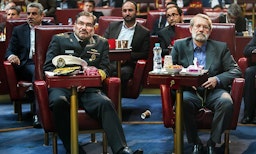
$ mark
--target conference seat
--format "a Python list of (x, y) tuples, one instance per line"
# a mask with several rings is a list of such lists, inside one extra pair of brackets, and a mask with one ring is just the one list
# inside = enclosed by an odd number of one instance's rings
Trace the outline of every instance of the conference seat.
[[(139, 95), (142, 89), (142, 82), (143, 78), (145, 75), (145, 69), (147, 61), (145, 60), (138, 60), (136, 64), (135, 69), (133, 75), (133, 77), (129, 80), (127, 84), (127, 88), (122, 91), (122, 98), (138, 98)], [(112, 16), (101, 16), (99, 19), (99, 21), (98, 34), (102, 36), (104, 35), (105, 31), (111, 22), (118, 21), (123, 21), (123, 19), (122, 17)], [(146, 19), (138, 18), (136, 18), (138, 22), (144, 26), (146, 25)]]
[(57, 9), (55, 13), (56, 17), (56, 21), (57, 20), (59, 24), (66, 25), (68, 25), (68, 19), (71, 18), (72, 18), (73, 23), (75, 20), (76, 15), (80, 12), (84, 10), (83, 9), (77, 8), (73, 9), (63, 9), (59, 10)]
[[(229, 135), (231, 130), (235, 130), (237, 126), (240, 109), (242, 100), (244, 83), (244, 78), (235, 78), (233, 81), (230, 93), (233, 101), (233, 106), (234, 108), (230, 126), (224, 133), (225, 154), (229, 154)], [(174, 103), (171, 97), (171, 90), (170, 86), (164, 85), (160, 85), (161, 96), (162, 102), (162, 110), (164, 126), (167, 128), (172, 128), (174, 131), (175, 125), (175, 118)], [(216, 40), (226, 42), (232, 54), (232, 51), (234, 54), (235, 46), (235, 29), (234, 24), (218, 24), (214, 23), (212, 32), (209, 38)], [(213, 112), (207, 108), (202, 109), (204, 110), (199, 110), (197, 114), (197, 126), (200, 131), (210, 131), (213, 117)], [(176, 35), (177, 39), (184, 38), (192, 35), (189, 33), (189, 24), (176, 24)], [(174, 134), (175, 137), (175, 131)]]
[[(35, 60), (35, 79), (34, 86), (37, 103), (37, 110), (39, 117), (41, 123), (45, 133), (45, 137), (44, 144), (49, 146), (49, 134), (52, 134), (53, 146), (53, 153), (56, 154), (57, 152), (57, 134), (53, 118), (52, 113), (49, 107), (48, 96), (48, 87), (46, 81), (44, 81), (43, 67), (46, 56), (47, 49), (53, 35), (58, 33), (69, 32), (73, 31), (73, 26), (64, 26), (54, 25), (52, 26), (39, 26), (35, 28), (36, 40), (35, 39), (36, 44), (35, 51), (36, 49)], [(91, 142), (96, 142), (95, 133), (103, 133), (103, 154), (107, 154), (107, 144), (106, 135), (99, 121), (92, 118), (83, 110), (79, 108), (78, 113), (78, 117), (79, 133), (91, 133)], [(103, 85), (105, 91), (107, 95), (112, 101), (114, 105), (116, 110), (118, 109), (118, 105), (119, 97), (116, 91), (120, 90), (120, 85), (121, 83), (119, 78), (111, 77), (104, 80)], [(67, 81), (62, 81), (65, 82)]]
[[(8, 85), (10, 98), (14, 105), (14, 113), (17, 113), (18, 115), (18, 120), (21, 121), (22, 119), (22, 104), (30, 101), (29, 100), (29, 99), (27, 95), (26, 96), (26, 92), (32, 85), (31, 81), (28, 81), (20, 80), (16, 74), (13, 66), (10, 62), (6, 61), (3, 62), (3, 63), (5, 70), (6, 77)], [(6, 21), (6, 39), (5, 43), (6, 47), (7, 47), (11, 38), (13, 29), (16, 26), (23, 24), (27, 22), (27, 19), (25, 18), (21, 18), (17, 19), (11, 19)], [(44, 17), (43, 21), (52, 22), (54, 18), (50, 17)], [(31, 106), (31, 111), (33, 111), (33, 102), (30, 102)]]

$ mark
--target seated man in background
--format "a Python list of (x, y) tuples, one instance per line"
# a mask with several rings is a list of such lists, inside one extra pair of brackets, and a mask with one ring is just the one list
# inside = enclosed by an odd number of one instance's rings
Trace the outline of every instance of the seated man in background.
[[(255, 83), (256, 67), (255, 63), (253, 63), (247, 68), (246, 68), (244, 76), (245, 80), (244, 93), (244, 115), (241, 121), (242, 124), (250, 124), (248, 123), (256, 124), (256, 108)], [(244, 56), (250, 58), (251, 58), (254, 53), (255, 56), (256, 52), (256, 33), (254, 33), (252, 40), (247, 44), (244, 50)]]
[(243, 15), (242, 9), (241, 6), (235, 3), (233, 3), (228, 7), (227, 14), (221, 14), (219, 18), (219, 22), (222, 23), (233, 23), (235, 24), (236, 34), (237, 35), (243, 35), (242, 31), (246, 31), (246, 21)]
[[(123, 4), (122, 9), (122, 15), (124, 20), (123, 21), (115, 22), (110, 23), (108, 28), (107, 28), (105, 32), (104, 37), (109, 39), (113, 38), (119, 40), (128, 40), (128, 48), (132, 48), (131, 56), (131, 60), (127, 61), (123, 61), (121, 67), (121, 74), (122, 88), (125, 88), (125, 86), (130, 78), (132, 78), (133, 74), (136, 64), (139, 59), (147, 59), (149, 50), (149, 43), (150, 33), (148, 29), (147, 29), (136, 21), (136, 9), (137, 7), (135, 2), (131, 1), (127, 1)], [(113, 76), (117, 75), (116, 69), (117, 70), (115, 62), (111, 62), (111, 71)]]
[(175, 37), (175, 24), (178, 23), (182, 23), (183, 21), (183, 13), (181, 9), (177, 6), (173, 6), (168, 8), (167, 7), (166, 13), (166, 17), (169, 25), (158, 32), (158, 36), (161, 48), (162, 48), (162, 57), (164, 57), (164, 55), (169, 55), (171, 50), (170, 47), (173, 46), (174, 41)]
[[(27, 23), (14, 27), (10, 41), (5, 55), (5, 59), (6, 59), (14, 65), (15, 71), (18, 76), (19, 79), (32, 82), (34, 81), (34, 76), (35, 68), (34, 64), (33, 57), (35, 50), (35, 31), (34, 27), (38, 25), (46, 25), (50, 24), (42, 21), (42, 20), (44, 16), (43, 10), (44, 11), (43, 7), (40, 3), (36, 3), (32, 2), (34, 3), (29, 3), (27, 6)], [(41, 127), (41, 126), (38, 119), (36, 114), (36, 110), (34, 110), (33, 113), (34, 114), (33, 119), (33, 126), (36, 128)], [(32, 86), (31, 88), (27, 93), (28, 96), (31, 101), (33, 101), (33, 102), (35, 106), (34, 94), (33, 96)]]
[(98, 23), (98, 20), (100, 16), (104, 16), (104, 14), (103, 13), (99, 11), (95, 11), (94, 8), (95, 10), (95, 1), (93, 0), (85, 0), (84, 2), (84, 6), (83, 10), (87, 12), (92, 13), (96, 18), (96, 23)]
[[(151, 35), (158, 35), (158, 32), (163, 28), (168, 26), (168, 23), (166, 17), (163, 13), (164, 12), (160, 12), (160, 17), (154, 22), (153, 29), (151, 33)], [(166, 9), (173, 6), (177, 6), (176, 2), (174, 2), (171, 0), (166, 0), (165, 3), (165, 9)]]
[(212, 20), (206, 15), (202, 14), (198, 14), (191, 19), (189, 29), (192, 36), (184, 39), (178, 40), (175, 43), (171, 53), (173, 60), (173, 64), (181, 65), (186, 68), (190, 65), (193, 65), (193, 59), (197, 58), (198, 65), (204, 67), (204, 69), (208, 70), (208, 80), (199, 87), (184, 87), (183, 96), (183, 101), (184, 121), (186, 133), (188, 140), (188, 142), (194, 144), (192, 152), (194, 154), (203, 153), (203, 145), (200, 138), (199, 138), (196, 121), (196, 114), (200, 109), (205, 107), (211, 109), (214, 113), (212, 124), (212, 127), (209, 140), (207, 142), (207, 154), (215, 154), (215, 144), (221, 142), (221, 134), (229, 127), (233, 112), (233, 102), (229, 92), (231, 83), (232, 83), (234, 78), (241, 77), (241, 73), (240, 69), (235, 61), (232, 57), (226, 43), (221, 42), (208, 39), (212, 30)]
[[(88, 65), (96, 67), (104, 80), (109, 74), (109, 57), (108, 59), (109, 46), (107, 40), (97, 35), (94, 35), (95, 16), (90, 13), (83, 11), (76, 16), (76, 20), (73, 28), (74, 32), (70, 33), (64, 33), (53, 36), (53, 37), (48, 49), (44, 66), (44, 71), (52, 71), (56, 68), (52, 62), (53, 58), (59, 55), (70, 55), (79, 57), (86, 61)], [(107, 136), (107, 140), (114, 154), (133, 154), (132, 150), (128, 148), (121, 123), (111, 101), (99, 88), (94, 87), (88, 88), (80, 87), (77, 89), (79, 98), (78, 97), (79, 105), (93, 118), (99, 120)], [(53, 112), (54, 120), (58, 134), (63, 143), (67, 153), (70, 153), (70, 115), (70, 101), (71, 91), (67, 88), (51, 88), (48, 90), (49, 94), (49, 105)], [(79, 154), (84, 154), (85, 152), (79, 145)], [(134, 154), (142, 154), (143, 150), (136, 150)], [(92, 54), (89, 50), (95, 50), (96, 54)], [(84, 46), (79, 43), (83, 42)]]
[[(20, 13), (21, 11), (18, 7), (14, 6), (10, 7), (10, 8), (6, 10), (6, 16), (7, 14), (6, 18), (7, 20), (12, 19), (16, 19), (20, 17)], [(5, 30), (6, 22), (2, 22), (1, 24), (0, 22), (0, 32), (5, 34), (6, 32)]]
[[(150, 33), (148, 29), (147, 29), (136, 21), (136, 3), (132, 1), (127, 1), (123, 3), (122, 10), (123, 21), (114, 22), (110, 23), (108, 28), (107, 28), (105, 32), (104, 37), (108, 39), (127, 40), (128, 40), (128, 48), (132, 48), (131, 56), (131, 60), (127, 61), (123, 61), (121, 65), (121, 73), (122, 89), (126, 87), (128, 80), (133, 77), (133, 73), (137, 62), (140, 59), (147, 59), (149, 50), (149, 45)], [(117, 73), (116, 62), (111, 62), (111, 71), (113, 76), (117, 76)]]
[(53, 17), (55, 22), (53, 23), (58, 24), (58, 22), (55, 14), (57, 7), (56, 0), (38, 0), (39, 3), (41, 3), (44, 9), (44, 13), (46, 17)]

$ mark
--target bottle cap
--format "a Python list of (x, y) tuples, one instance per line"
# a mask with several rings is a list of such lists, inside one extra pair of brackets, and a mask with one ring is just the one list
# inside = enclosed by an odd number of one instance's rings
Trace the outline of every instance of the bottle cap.
[(155, 43), (155, 47), (160, 47), (160, 43)]

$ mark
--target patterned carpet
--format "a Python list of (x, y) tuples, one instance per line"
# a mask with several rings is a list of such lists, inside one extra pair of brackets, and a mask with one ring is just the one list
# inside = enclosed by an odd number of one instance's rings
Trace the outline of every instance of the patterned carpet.
[[(144, 150), (144, 154), (171, 154), (173, 150), (173, 135), (172, 130), (165, 128), (162, 123), (161, 104), (159, 95), (142, 95), (137, 99), (122, 99), (123, 109), (123, 126), (128, 145), (133, 149), (137, 149), (140, 148)], [(21, 122), (16, 121), (17, 115), (13, 113), (13, 106), (9, 103), (0, 103), (0, 154), (16, 154), (20, 153), (33, 154), (45, 154), (52, 153), (52, 146), (43, 146), (43, 133), (44, 135), (43, 129), (35, 129), (31, 127), (31, 119), (29, 115), (29, 105), (25, 105), (23, 109), (25, 119)], [(235, 131), (231, 131), (230, 138), (230, 154), (254, 154), (256, 150), (256, 128), (252, 125), (240, 125), (240, 123)], [(98, 143), (89, 143), (90, 138), (88, 134), (79, 135), (79, 141), (88, 154), (100, 154), (102, 149), (101, 142), (101, 135), (97, 134)], [(143, 121), (140, 117), (141, 113), (148, 109), (153, 114), (148, 118)], [(192, 146), (187, 144), (186, 136), (184, 139), (184, 153), (190, 153)], [(58, 154), (65, 154), (65, 151), (60, 140), (58, 140)], [(208, 138), (208, 133), (201, 133), (200, 137), (205, 142)], [(224, 150), (223, 146), (219, 145), (217, 149), (218, 154), (222, 154)], [(109, 154), (112, 154), (110, 147), (108, 150)]]

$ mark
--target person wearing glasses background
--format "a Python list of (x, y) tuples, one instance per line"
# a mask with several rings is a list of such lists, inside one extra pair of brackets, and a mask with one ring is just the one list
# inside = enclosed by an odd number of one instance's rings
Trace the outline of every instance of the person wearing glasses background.
[[(33, 57), (35, 50), (35, 32), (34, 27), (38, 25), (49, 25), (49, 23), (45, 22), (42, 21), (42, 20), (44, 16), (43, 10), (44, 12), (43, 6), (39, 3), (29, 3), (27, 6), (27, 23), (14, 27), (11, 38), (8, 45), (5, 56), (5, 59), (12, 63), (14, 67), (19, 79), (32, 82), (34, 81), (34, 76), (35, 68), (34, 64)], [(26, 93), (27, 96), (30, 101), (35, 105), (35, 100), (34, 96), (33, 87), (31, 87)], [(33, 119), (33, 126), (36, 128), (41, 128), (41, 126), (38, 119), (36, 114), (36, 110), (34, 110), (33, 113), (34, 114)], [(36, 109), (36, 107), (33, 108)]]
[[(44, 71), (53, 71), (56, 67), (53, 65), (52, 60), (55, 56), (62, 55), (70, 55), (82, 58), (84, 60), (88, 63), (88, 66), (93, 66), (98, 69), (103, 79), (109, 76), (110, 64), (108, 55), (109, 49), (109, 45), (107, 39), (95, 34), (94, 33), (94, 28), (96, 17), (90, 13), (84, 11), (77, 14), (73, 29), (73, 32), (64, 33), (58, 34), (53, 36), (48, 49), (44, 66)], [(85, 109), (88, 114), (93, 118), (99, 120), (107, 136), (108, 143), (114, 154), (133, 154), (132, 150), (127, 145), (121, 122), (111, 101), (99, 88), (93, 87), (84, 89), (83, 87), (78, 87), (78, 98), (79, 106)], [(70, 107), (69, 102), (71, 94), (70, 89), (62, 88), (51, 88), (48, 90), (49, 94), (49, 105), (52, 110), (55, 124), (58, 134), (67, 152), (70, 153)], [(81, 146), (79, 146), (79, 154), (86, 153)], [(134, 154), (142, 154), (143, 150), (136, 150)]]
[(182, 23), (183, 21), (183, 13), (181, 9), (177, 6), (173, 6), (168, 8), (167, 7), (166, 14), (167, 21), (169, 25), (166, 27), (165, 27), (158, 32), (158, 36), (161, 48), (162, 48), (162, 56), (163, 58), (165, 54), (166, 55), (170, 54), (170, 47), (173, 46), (173, 42), (175, 38), (175, 24), (178, 23)]
[(236, 62), (232, 57), (226, 43), (208, 39), (212, 30), (212, 21), (207, 15), (201, 14), (196, 14), (191, 20), (189, 29), (192, 36), (184, 39), (176, 40), (171, 53), (173, 60), (173, 64), (181, 65), (186, 69), (189, 65), (193, 65), (193, 59), (197, 58), (198, 65), (204, 67), (204, 69), (208, 70), (208, 80), (199, 87), (184, 87), (183, 96), (184, 123), (188, 142), (193, 145), (192, 153), (195, 154), (203, 153), (203, 144), (198, 134), (195, 114), (197, 113), (199, 109), (206, 107), (214, 111), (214, 115), (212, 123), (212, 127), (209, 139), (207, 142), (207, 154), (216, 154), (215, 148), (216, 144), (221, 142), (221, 136), (224, 131), (230, 124), (233, 111), (233, 103), (230, 94), (230, 86), (232, 83), (234, 78), (241, 77), (242, 73)]

